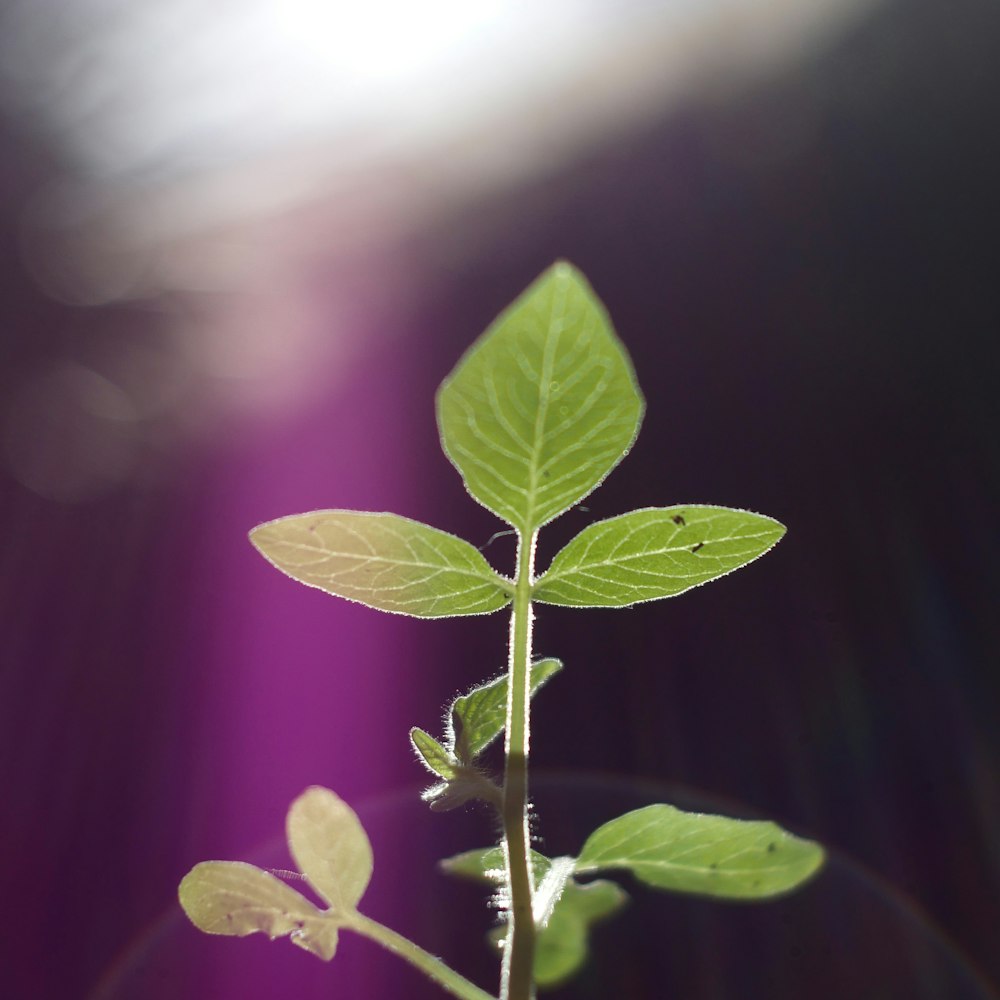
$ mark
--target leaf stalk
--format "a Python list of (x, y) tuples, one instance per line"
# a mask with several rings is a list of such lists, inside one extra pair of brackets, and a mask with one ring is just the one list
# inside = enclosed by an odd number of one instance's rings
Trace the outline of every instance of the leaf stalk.
[(355, 912), (344, 919), (343, 926), (376, 942), (416, 967), (452, 995), (462, 1000), (496, 1000), (496, 998), (456, 972), (439, 959), (398, 933), (362, 914)]

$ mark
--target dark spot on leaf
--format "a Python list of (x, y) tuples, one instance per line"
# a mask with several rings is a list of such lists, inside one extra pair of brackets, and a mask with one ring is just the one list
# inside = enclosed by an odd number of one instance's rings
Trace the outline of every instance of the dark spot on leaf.
[(771, 853), (775, 852), (777, 848), (775, 842), (770, 842), (767, 847), (767, 853)]
[(672, 516), (672, 520), (676, 525), (685, 526), (686, 522), (683, 516), (679, 514)]
[(542, 474), (544, 478), (548, 478), (552, 475), (551, 474), (549, 470), (544, 470)]
[(696, 553), (704, 546), (705, 542), (700, 542), (692, 547), (691, 552)]
[(712, 862), (709, 866), (710, 870), (714, 871), (717, 870), (718, 866), (716, 862)]

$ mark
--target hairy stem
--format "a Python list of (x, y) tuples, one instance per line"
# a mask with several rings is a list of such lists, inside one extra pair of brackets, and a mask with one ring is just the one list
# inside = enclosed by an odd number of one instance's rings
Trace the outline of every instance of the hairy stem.
[(378, 943), (418, 968), (448, 992), (461, 1000), (497, 1000), (493, 996), (460, 975), (440, 960), (398, 933), (359, 913), (353, 913), (344, 926)]
[(504, 948), (500, 1000), (530, 1000), (534, 995), (533, 965), (535, 941), (533, 914), (533, 887), (528, 826), (528, 777), (531, 637), (532, 619), (531, 594), (537, 531), (527, 536), (519, 532), (515, 592), (510, 624), (509, 674), (502, 814), (507, 881), (510, 893), (508, 925)]

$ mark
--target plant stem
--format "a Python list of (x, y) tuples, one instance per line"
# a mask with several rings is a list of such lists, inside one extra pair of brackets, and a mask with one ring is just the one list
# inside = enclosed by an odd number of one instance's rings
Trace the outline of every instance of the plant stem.
[(515, 589), (510, 628), (508, 693), (502, 814), (507, 881), (510, 893), (508, 927), (504, 948), (500, 1000), (531, 1000), (534, 996), (533, 968), (535, 939), (533, 912), (533, 885), (528, 827), (528, 775), (532, 609), (531, 600), (537, 531), (529, 535), (519, 532)]
[(343, 926), (371, 939), (415, 966), (451, 994), (461, 1000), (496, 1000), (496, 998), (456, 972), (439, 959), (398, 933), (359, 913), (354, 913), (345, 920)]

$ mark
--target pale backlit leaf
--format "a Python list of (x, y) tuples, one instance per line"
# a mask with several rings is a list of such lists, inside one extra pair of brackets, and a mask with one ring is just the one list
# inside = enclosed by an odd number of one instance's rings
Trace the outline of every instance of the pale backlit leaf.
[(260, 525), (249, 534), (253, 545), (277, 568), (298, 581), (330, 593), (384, 611), (428, 618), (490, 613), (510, 603), (509, 582), (496, 573), (478, 550), (458, 537), (395, 514), (332, 510), (289, 516)]
[(354, 911), (369, 882), (373, 868), (372, 849), (367, 835), (353, 810), (329, 789), (315, 786), (308, 789), (294, 801), (287, 816), (286, 828), (289, 850), (299, 869), (313, 887), (337, 914), (343, 915)]
[(772, 822), (739, 820), (687, 812), (659, 803), (631, 812), (600, 826), (587, 840), (575, 865), (578, 874), (607, 869), (627, 869), (639, 880), (658, 889), (733, 899), (761, 899), (791, 891), (817, 872), (824, 859), (822, 848), (813, 842), (793, 836)]
[(775, 545), (786, 529), (772, 518), (746, 511), (714, 506), (685, 505), (672, 507), (643, 509), (592, 524), (583, 530), (558, 553), (547, 571), (537, 580), (532, 598), (539, 602), (565, 606), (622, 607), (679, 594), (747, 565)]
[(320, 910), (299, 893), (268, 872), (243, 862), (212, 861), (197, 864), (179, 885), (179, 897), (182, 908), (194, 925), (206, 933), (236, 936), (262, 933), (273, 939), (287, 935), (297, 945), (328, 961), (334, 956), (338, 940), (338, 924), (334, 918)]
[(438, 421), (444, 450), (461, 474), (468, 490), (480, 503), (523, 532), (530, 533), (579, 501), (599, 484), (627, 452), (637, 435), (643, 407), (630, 361), (612, 329), (608, 315), (581, 274), (562, 261), (549, 269), (493, 323), (462, 359), (438, 391)]
[(432, 811), (439, 812), (450, 811), (475, 800), (487, 802), (493, 805), (499, 811), (502, 807), (502, 789), (476, 768), (461, 766), (454, 777), (429, 788), (421, 793), (421, 798), (428, 803)]

